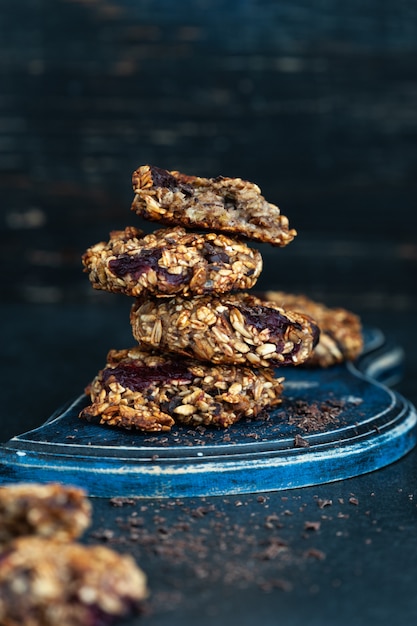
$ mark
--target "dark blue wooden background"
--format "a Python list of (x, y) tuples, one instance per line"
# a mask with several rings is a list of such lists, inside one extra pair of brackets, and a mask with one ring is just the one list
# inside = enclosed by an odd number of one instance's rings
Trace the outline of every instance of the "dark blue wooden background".
[[(322, 297), (340, 298), (340, 283), (352, 278), (359, 264), (361, 287), (352, 290), (352, 304), (372, 307), (382, 282), (390, 281), (390, 291), (398, 302), (415, 306), (413, 279), (417, 261), (415, 208), (417, 169), (417, 6), (415, 0), (282, 0), (157, 0), (0, 0), (0, 167), (2, 295), (18, 300), (47, 302), (93, 297), (80, 265), (80, 255), (88, 245), (107, 237), (109, 230), (138, 222), (130, 212), (132, 171), (143, 162), (206, 176), (240, 176), (258, 183), (269, 200), (279, 205), (300, 235), (286, 251), (265, 250), (264, 284), (312, 291)], [(363, 292), (360, 302), (353, 298)]]

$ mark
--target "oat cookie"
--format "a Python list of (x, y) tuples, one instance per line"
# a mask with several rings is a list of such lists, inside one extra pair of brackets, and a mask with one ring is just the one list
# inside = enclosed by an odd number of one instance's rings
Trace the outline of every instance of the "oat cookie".
[(254, 285), (262, 269), (262, 258), (259, 252), (238, 241), (224, 235), (215, 233), (201, 234), (189, 232), (180, 227), (161, 229), (147, 235), (133, 227), (128, 227), (123, 231), (111, 232), (109, 243), (101, 242), (88, 249), (82, 258), (85, 269), (94, 288), (134, 296), (147, 292), (159, 296), (217, 293), (249, 289)]
[(102, 626), (138, 610), (147, 594), (146, 576), (129, 555), (121, 555), (103, 546), (87, 546), (75, 543), (57, 543), (53, 540), (36, 537), (25, 537), (14, 540), (0, 556), (0, 625), (5, 626)]
[(296, 235), (296, 231), (289, 228), (288, 218), (281, 214), (278, 207), (266, 201), (257, 185), (239, 178), (229, 178), (220, 176), (216, 178), (205, 178), (186, 175), (176, 171), (169, 171), (150, 165), (140, 166), (133, 174), (132, 179), (135, 196), (131, 209), (145, 219), (192, 228), (205, 229), (228, 233), (281, 247), (291, 242)]
[(276, 378), (272, 369), (265, 368), (260, 370), (244, 367), (212, 365), (193, 360), (165, 354), (142, 351), (139, 346), (131, 349), (109, 351), (106, 367), (100, 371), (87, 390), (92, 403), (80, 412), (80, 417), (89, 421), (130, 430), (151, 431), (169, 431), (176, 422), (192, 426), (205, 425), (226, 428), (243, 417), (254, 417), (263, 409), (280, 403), (283, 378)]
[(91, 521), (91, 506), (85, 492), (81, 488), (52, 483), (48, 484), (17, 483), (0, 487), (0, 546), (4, 545), (17, 537), (25, 535), (35, 535), (43, 537), (54, 537), (58, 540), (67, 541), (80, 536), (89, 525)]
[(349, 360), (353, 360), (359, 356), (363, 347), (363, 340), (361, 322), (359, 317), (353, 313), (343, 308), (330, 308), (323, 304), (314, 301), (303, 295), (290, 294), (278, 291), (268, 291), (263, 295), (267, 300), (276, 303), (284, 308), (288, 307), (292, 309), (308, 315), (315, 320), (320, 329), (320, 340), (306, 364), (322, 367), (326, 367)]
[(273, 303), (264, 301), (244, 292), (219, 297), (199, 296), (192, 298), (177, 297), (166, 299), (147, 298), (137, 299), (131, 310), (131, 324), (134, 337), (142, 345), (184, 355), (204, 361), (222, 364), (244, 364), (254, 367), (266, 367), (301, 363), (309, 357), (318, 339), (318, 329), (311, 319), (299, 313), (284, 309)]

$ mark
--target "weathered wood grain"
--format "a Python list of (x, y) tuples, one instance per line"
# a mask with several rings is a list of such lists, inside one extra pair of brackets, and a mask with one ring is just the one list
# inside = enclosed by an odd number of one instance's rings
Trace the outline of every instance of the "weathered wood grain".
[(385, 239), (409, 245), (416, 237), (417, 92), (416, 88), (417, 8), (412, 0), (397, 2), (323, 0), (319, 3), (222, 0), (144, 2), (96, 0), (64, 0), (4, 2), (0, 6), (0, 192), (2, 197), (1, 244), (0, 261), (11, 268), (7, 279), (13, 298), (34, 285), (56, 288), (55, 271), (70, 289), (84, 283), (77, 262), (82, 251), (95, 240), (106, 238), (110, 229), (136, 222), (128, 209), (132, 198), (130, 174), (142, 162), (204, 175), (240, 176), (257, 182), (271, 201), (281, 206), (301, 235), (323, 233), (337, 239)]

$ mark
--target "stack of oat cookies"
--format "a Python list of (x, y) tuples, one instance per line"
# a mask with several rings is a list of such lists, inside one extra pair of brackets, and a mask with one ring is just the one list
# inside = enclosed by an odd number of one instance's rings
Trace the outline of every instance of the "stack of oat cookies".
[(133, 227), (111, 233), (109, 241), (95, 244), (83, 256), (83, 264), (94, 288), (127, 295), (132, 298), (131, 327), (137, 345), (129, 349), (109, 351), (105, 368), (99, 372), (87, 389), (92, 403), (81, 412), (80, 417), (100, 424), (144, 431), (168, 431), (175, 424), (229, 426), (243, 417), (251, 417), (280, 402), (284, 377), (277, 376), (275, 368), (308, 362), (319, 339), (319, 328), (311, 317), (293, 307), (284, 307), (269, 293), (263, 300), (247, 292), (255, 285), (262, 269), (262, 255), (244, 242), (251, 240), (281, 247), (291, 242), (296, 234), (278, 208), (266, 201), (257, 185), (243, 180), (222, 177), (207, 179), (145, 165), (133, 173), (134, 200), (131, 209), (141, 217), (165, 226), (147, 235)]

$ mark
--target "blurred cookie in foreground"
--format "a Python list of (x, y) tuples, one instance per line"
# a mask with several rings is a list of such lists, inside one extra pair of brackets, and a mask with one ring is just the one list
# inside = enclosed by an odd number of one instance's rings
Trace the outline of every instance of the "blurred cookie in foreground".
[(143, 165), (133, 173), (132, 182), (135, 195), (131, 209), (144, 219), (172, 225), (178, 225), (191, 229), (203, 229), (226, 233), (232, 233), (237, 236), (282, 247), (291, 242), (297, 234), (295, 230), (289, 228), (288, 218), (281, 214), (280, 209), (275, 205), (270, 203), (262, 196), (260, 188), (255, 184), (241, 179), (219, 176), (215, 178), (205, 178), (186, 174), (176, 171), (169, 171), (150, 165)]
[(172, 352), (212, 363), (225, 364), (240, 364), (255, 367), (270, 367), (301, 364), (309, 357), (318, 340), (319, 331), (315, 323), (306, 315), (283, 308), (272, 302), (265, 301), (244, 292), (219, 297), (201, 296), (190, 298), (175, 297), (167, 299), (147, 298), (138, 299), (133, 305), (131, 311), (131, 321), (134, 338), (141, 344), (149, 348)]
[(91, 506), (85, 492), (81, 488), (57, 484), (19, 483), (0, 486), (0, 546), (5, 545), (14, 538), (25, 535), (35, 535), (43, 537), (52, 537), (61, 541), (67, 541), (80, 536), (89, 525), (91, 521)]
[(268, 291), (261, 294), (266, 300), (277, 304), (283, 307), (288, 307), (301, 313), (306, 314), (315, 320), (320, 330), (320, 339), (311, 356), (306, 360), (306, 365), (326, 367), (339, 363), (356, 359), (360, 354), (363, 348), (362, 326), (359, 316), (343, 308), (330, 308), (303, 295), (291, 294), (279, 291)]
[(142, 601), (147, 597), (146, 576), (129, 555), (121, 555), (103, 546), (87, 546), (75, 543), (57, 543), (53, 540), (36, 537), (25, 537), (14, 540), (0, 556), (0, 625), (5, 626), (101, 626), (112, 623), (117, 618), (125, 617), (140, 610)]
[(262, 258), (260, 253), (241, 242), (221, 234), (213, 233), (201, 234), (189, 232), (179, 227), (161, 229), (147, 235), (132, 226), (122, 231), (113, 231), (108, 242), (101, 242), (89, 248), (82, 258), (85, 269), (94, 288), (134, 296), (147, 292), (157, 296), (161, 296), (216, 293), (220, 294), (234, 290), (249, 289), (255, 284), (262, 270)]
[(194, 427), (201, 425), (226, 428), (244, 417), (255, 417), (265, 408), (279, 404), (282, 391), (282, 378), (275, 377), (272, 369), (265, 368), (258, 370), (246, 367), (224, 366), (202, 363), (198, 361), (165, 354), (146, 352), (137, 347), (131, 349), (109, 351), (106, 367), (100, 371), (86, 391), (90, 395), (91, 404), (81, 411), (80, 417), (94, 423), (131, 430), (150, 432), (169, 431), (175, 423), (183, 424)]

